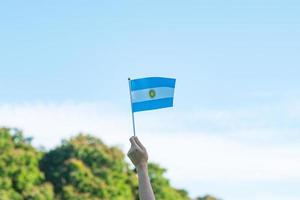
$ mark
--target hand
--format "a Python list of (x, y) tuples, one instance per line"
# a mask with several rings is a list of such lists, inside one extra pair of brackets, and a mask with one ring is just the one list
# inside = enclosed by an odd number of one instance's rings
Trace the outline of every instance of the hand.
[(148, 161), (148, 155), (145, 147), (144, 147), (136, 136), (130, 137), (131, 147), (127, 154), (130, 159), (137, 169), (143, 166), (146, 166)]

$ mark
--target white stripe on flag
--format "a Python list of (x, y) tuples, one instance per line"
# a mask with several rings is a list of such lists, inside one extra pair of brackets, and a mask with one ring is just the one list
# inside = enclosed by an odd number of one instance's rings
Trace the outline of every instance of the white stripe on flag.
[[(150, 88), (139, 90), (132, 91), (132, 103), (134, 103), (146, 101), (159, 99), (166, 98), (173, 98), (174, 94), (174, 88), (166, 87), (158, 87), (156, 88)], [(155, 94), (155, 96), (153, 97), (150, 96), (150, 91), (153, 90), (154, 90)]]

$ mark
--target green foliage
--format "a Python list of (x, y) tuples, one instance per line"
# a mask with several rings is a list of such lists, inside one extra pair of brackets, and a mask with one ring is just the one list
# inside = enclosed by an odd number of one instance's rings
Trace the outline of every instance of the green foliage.
[(207, 195), (203, 197), (197, 197), (196, 200), (218, 200), (218, 199), (209, 195)]
[(30, 144), (28, 139), (24, 138), (21, 132), (15, 129), (11, 130), (6, 128), (1, 128), (0, 131), (0, 196), (1, 200), (11, 199), (16, 200), (53, 200), (53, 194), (52, 185), (45, 183), (44, 175), (39, 168), (39, 163), (42, 156), (42, 153), (33, 148)]
[(187, 192), (184, 190), (179, 190), (172, 187), (171, 186), (169, 180), (164, 177), (164, 173), (167, 171), (156, 164), (150, 163), (149, 166), (149, 175), (151, 182), (156, 198), (156, 199), (163, 200), (175, 200), (173, 199), (180, 200), (187, 200), (191, 199), (188, 196)]
[(41, 167), (45, 174), (47, 179), (55, 185), (55, 191), (61, 199), (70, 200), (79, 200), (84, 199), (88, 200), (113, 199), (118, 200), (135, 199), (137, 195), (137, 181), (135, 175), (124, 160), (124, 155), (118, 148), (106, 146), (101, 140), (90, 136), (80, 135), (68, 141), (65, 141), (61, 146), (51, 151), (45, 155), (41, 163)]
[[(125, 161), (125, 156), (119, 148), (106, 146), (101, 140), (91, 136), (82, 134), (63, 142), (60, 146), (46, 153), (37, 150), (30, 144), (31, 138), (24, 138), (21, 132), (15, 129), (0, 128), (0, 200), (138, 200), (138, 186), (136, 174)], [(190, 200), (186, 191), (173, 188), (168, 180), (164, 175), (166, 171), (157, 164), (149, 163), (149, 174), (155, 195), (157, 200)], [(197, 200), (217, 200), (211, 196), (207, 196), (202, 198), (198, 197)]]

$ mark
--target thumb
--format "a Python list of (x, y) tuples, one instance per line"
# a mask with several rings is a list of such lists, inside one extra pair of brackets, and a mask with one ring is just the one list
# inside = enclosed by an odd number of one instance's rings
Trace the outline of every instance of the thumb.
[(134, 139), (136, 143), (141, 149), (146, 151), (146, 149), (143, 145), (138, 138), (139, 137), (134, 137)]
[(132, 136), (129, 140), (131, 142), (131, 146), (138, 148), (139, 147), (134, 138), (136, 137)]

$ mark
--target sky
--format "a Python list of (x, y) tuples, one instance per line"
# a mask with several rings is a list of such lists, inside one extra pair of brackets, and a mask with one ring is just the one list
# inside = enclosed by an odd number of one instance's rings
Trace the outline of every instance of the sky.
[(173, 77), (177, 79), (173, 108), (137, 113), (136, 117), (137, 135), (147, 148), (152, 162), (156, 162), (168, 169), (167, 176), (174, 186), (187, 189), (192, 196), (211, 194), (226, 200), (293, 200), (300, 199), (299, 185), (300, 181), (300, 83), (299, 79), (300, 69), (300, 5), (299, 1), (257, 0), (151, 1), (8, 1), (0, 2), (0, 126), (16, 127), (22, 129), (26, 136), (34, 137), (33, 144), (51, 149), (60, 144), (61, 139), (69, 138), (79, 132), (91, 133), (111, 145), (118, 145), (125, 153), (130, 145), (128, 139), (132, 134), (130, 106), (127, 78), (155, 76)]

